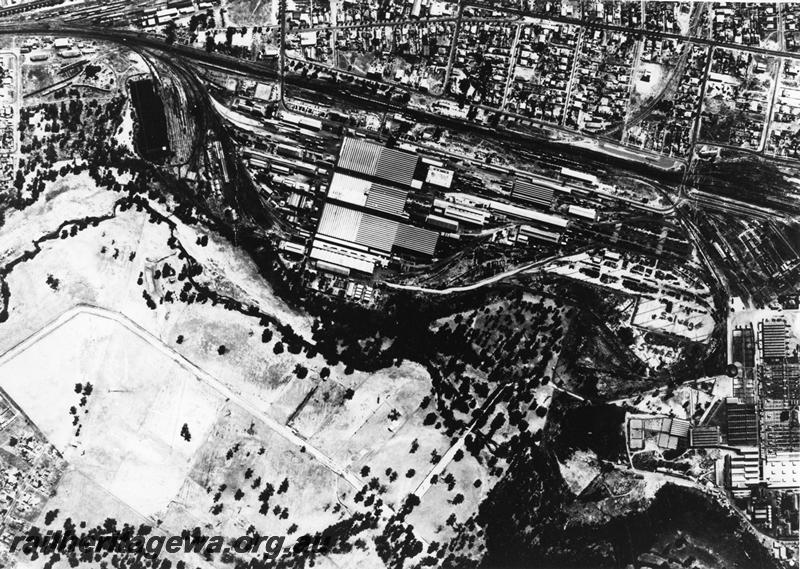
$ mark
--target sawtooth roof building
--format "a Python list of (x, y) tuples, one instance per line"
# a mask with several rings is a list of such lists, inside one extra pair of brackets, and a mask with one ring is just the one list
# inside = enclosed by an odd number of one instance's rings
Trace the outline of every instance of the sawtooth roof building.
[(371, 275), (376, 265), (384, 265), (395, 255), (409, 255), (429, 258), (434, 255), (439, 237), (439, 232), (413, 225), (405, 208), (411, 190), (421, 188), (428, 169), (414, 153), (385, 147), (363, 139), (346, 137), (343, 141), (335, 171), (331, 180), (310, 255), (322, 269), (348, 274), (353, 270)]
[(336, 168), (385, 180), (394, 184), (411, 187), (415, 185), (414, 178), (419, 162), (419, 156), (412, 153), (389, 148), (361, 139), (348, 137), (344, 139)]

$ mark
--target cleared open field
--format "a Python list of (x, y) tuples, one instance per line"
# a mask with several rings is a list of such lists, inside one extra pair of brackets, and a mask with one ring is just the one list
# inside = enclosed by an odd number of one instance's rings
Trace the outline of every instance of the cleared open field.
[[(263, 535), (287, 535), (287, 544), (349, 518), (356, 512), (376, 512), (385, 522), (418, 487), (455, 442), (440, 428), (424, 423), (429, 411), (420, 407), (433, 388), (425, 368), (409, 362), (372, 373), (344, 373), (344, 365), (329, 365), (320, 355), (291, 354), (276, 326), (217, 302), (179, 300), (188, 282), (177, 275), (188, 266), (182, 248), (203, 268), (194, 282), (264, 312), (309, 339), (312, 319), (291, 309), (264, 283), (250, 259), (223, 239), (198, 226), (158, 224), (148, 211), (118, 207), (119, 195), (96, 188), (87, 180), (67, 180), (48, 186), (31, 209), (28, 223), (11, 216), (6, 251), (24, 248), (32, 253), (4, 277), (10, 294), (0, 347), (0, 383), (68, 460), (68, 472), (44, 511), (59, 509), (56, 526), (68, 517), (95, 525), (106, 516), (133, 523), (160, 523), (162, 530), (179, 532), (188, 527), (213, 527), (225, 536), (239, 536), (252, 526)], [(426, 523), (420, 523), (416, 536), (426, 542), (452, 535), (445, 522), (452, 510), (462, 522), (474, 513), (493, 481), (484, 462), (461, 456), (448, 464), (442, 477), (453, 474), (453, 482), (434, 484), (422, 494)], [(349, 557), (318, 558), (318, 564), (358, 561), (369, 568), (378, 563), (371, 538), (380, 528), (360, 534), (367, 544)], [(79, 219), (79, 207), (104, 219), (73, 229), (68, 220)], [(76, 392), (77, 384), (92, 383), (91, 395)], [(378, 491), (363, 491), (377, 479)], [(152, 206), (169, 215), (165, 205)], [(80, 500), (82, 485), (89, 499)], [(466, 500), (450, 503), (460, 493)], [(308, 373), (296, 374), (298, 364)]]
[[(347, 510), (335, 507), (340, 499), (345, 499), (354, 491), (335, 474), (274, 432), (270, 428), (235, 405), (227, 405), (220, 414), (219, 420), (204, 439), (196, 455), (189, 473), (165, 517), (165, 523), (174, 528), (186, 527), (188, 519), (202, 523), (213, 523), (226, 535), (244, 535), (251, 524), (262, 535), (286, 535), (292, 525), (296, 525), (298, 535), (320, 531), (346, 517)], [(270, 485), (276, 492), (267, 501), (266, 511), (262, 512), (262, 493)], [(286, 490), (278, 493), (285, 479)]]
[[(63, 220), (106, 215), (112, 213), (114, 203), (118, 197), (97, 187), (87, 173), (77, 175), (71, 174), (61, 177), (55, 182), (48, 184), (46, 190), (37, 202), (24, 211), (12, 210), (6, 214), (0, 235), (0, 262), (7, 261), (25, 251), (33, 248), (33, 242), (43, 234), (58, 227)], [(122, 181), (126, 180), (126, 176), (119, 176)]]
[(227, 23), (237, 26), (268, 26), (276, 24), (276, 16), (279, 10), (278, 4), (273, 0), (225, 0), (224, 5), (226, 12), (226, 18)]
[[(117, 322), (87, 313), (79, 313), (47, 332), (0, 361), (2, 386), (62, 453), (74, 469), (85, 473), (100, 486), (139, 513), (148, 516), (164, 509), (175, 494), (189, 470), (192, 457), (215, 420), (221, 397), (201, 384), (190, 370), (170, 357), (142, 333), (138, 335)], [(184, 423), (193, 435), (189, 442), (180, 436)], [(90, 383), (92, 391), (86, 396), (84, 389)]]

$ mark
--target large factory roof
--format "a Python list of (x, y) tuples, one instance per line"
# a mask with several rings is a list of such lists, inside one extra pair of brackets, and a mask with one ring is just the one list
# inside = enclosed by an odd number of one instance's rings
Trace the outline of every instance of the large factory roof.
[(745, 446), (749, 447), (758, 445), (758, 426), (755, 406), (751, 404), (745, 404), (728, 402), (726, 406), (727, 420), (727, 429), (728, 443), (732, 446)]
[(786, 349), (786, 335), (787, 325), (785, 321), (780, 320), (774, 321), (763, 321), (762, 326), (762, 344), (763, 358), (768, 359), (776, 358), (779, 359), (787, 356)]
[(324, 208), (317, 232), (318, 236), (324, 236), (383, 252), (390, 252), (398, 248), (430, 256), (434, 254), (438, 238), (437, 232), (417, 227), (327, 202)]
[(363, 207), (367, 209), (398, 216), (404, 216), (404, 208), (408, 194), (407, 191), (337, 172), (333, 176), (328, 192), (328, 198)]
[(419, 157), (415, 154), (385, 147), (362, 139), (346, 137), (343, 142), (337, 164), (338, 168), (374, 177), (403, 186), (411, 186), (418, 163)]
[(543, 206), (548, 207), (552, 204), (554, 196), (555, 186), (552, 182), (547, 181), (535, 182), (528, 181), (517, 177), (514, 182), (512, 197), (537, 204)]

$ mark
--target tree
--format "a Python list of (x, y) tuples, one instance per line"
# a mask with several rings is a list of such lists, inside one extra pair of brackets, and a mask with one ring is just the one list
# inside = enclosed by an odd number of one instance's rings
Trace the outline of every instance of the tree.
[(184, 423), (180, 432), (180, 434), (184, 439), (187, 442), (191, 440), (191, 435), (187, 423)]
[(627, 327), (622, 327), (617, 331), (617, 335), (619, 339), (625, 346), (629, 346), (633, 344), (635, 340), (633, 333), (631, 329)]
[(20, 193), (23, 189), (25, 180), (24, 175), (21, 169), (18, 169), (16, 175), (15, 179), (14, 186)]
[(284, 479), (281, 483), (278, 489), (278, 494), (282, 494), (286, 492), (288, 490), (289, 484), (288, 478), (284, 478)]
[(52, 165), (57, 161), (58, 155), (54, 145), (51, 143), (49, 143), (46, 149), (45, 157), (48, 163)]
[(164, 33), (166, 37), (165, 42), (168, 44), (173, 44), (177, 38), (177, 24), (173, 21), (169, 21), (164, 28)]
[(283, 353), (284, 351), (284, 347), (281, 341), (277, 342), (276, 343), (273, 349), (274, 354), (278, 355)]
[(227, 351), (227, 350), (226, 346), (222, 345), (220, 345), (218, 349), (218, 354), (220, 355), (224, 355)]
[(259, 495), (259, 500), (261, 504), (259, 511), (262, 515), (267, 515), (269, 511), (269, 499), (273, 496), (274, 492), (274, 487), (269, 483), (267, 483), (262, 491)]
[(490, 426), (491, 431), (495, 431), (501, 427), (505, 424), (505, 415), (501, 412), (495, 416)]
[(44, 519), (44, 523), (47, 527), (48, 526), (54, 521), (57, 516), (59, 512), (58, 508), (47, 512)]

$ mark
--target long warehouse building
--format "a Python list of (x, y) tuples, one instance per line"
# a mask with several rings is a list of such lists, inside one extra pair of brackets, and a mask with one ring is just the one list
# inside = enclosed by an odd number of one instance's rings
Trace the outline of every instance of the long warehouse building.
[(334, 204), (329, 203), (324, 206), (317, 233), (320, 238), (329, 237), (340, 243), (352, 243), (384, 253), (394, 252), (398, 249), (429, 256), (433, 256), (439, 236), (437, 232), (387, 219), (374, 215)]
[(346, 137), (343, 142), (340, 152), (337, 168), (364, 175), (376, 177), (398, 185), (412, 187), (421, 185), (421, 182), (414, 184), (414, 177), (419, 161), (419, 156), (413, 153), (407, 152), (385, 147), (362, 139)]
[(396, 216), (407, 217), (404, 210), (408, 192), (403, 190), (378, 183), (336, 172), (330, 184), (327, 197), (333, 200)]
[(520, 178), (516, 178), (513, 185), (512, 197), (518, 199), (536, 204), (543, 207), (550, 207), (554, 200), (554, 195), (557, 184), (547, 181), (539, 181), (533, 182)]

